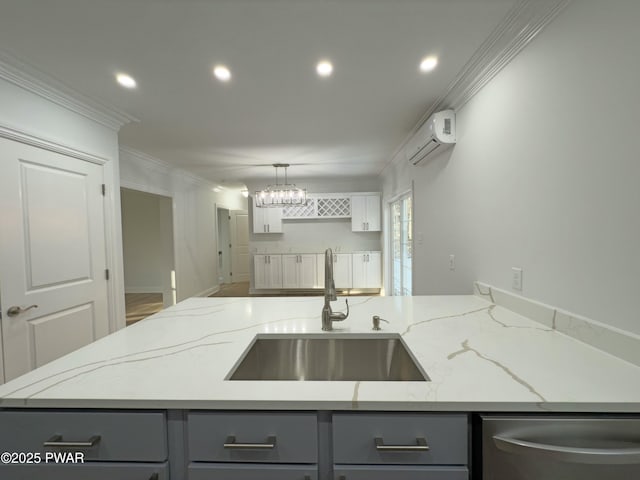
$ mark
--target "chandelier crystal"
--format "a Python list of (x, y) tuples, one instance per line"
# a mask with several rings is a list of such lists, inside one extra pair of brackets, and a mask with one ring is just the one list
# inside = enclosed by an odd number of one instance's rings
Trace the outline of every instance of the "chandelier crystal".
[[(272, 165), (276, 170), (276, 183), (267, 186), (265, 189), (255, 192), (255, 205), (258, 207), (280, 207), (294, 205), (306, 205), (306, 189), (299, 188), (294, 184), (289, 184), (287, 180), (287, 169), (290, 164), (277, 163)], [(284, 168), (285, 172), (284, 177), (284, 183), (278, 183), (278, 168)]]

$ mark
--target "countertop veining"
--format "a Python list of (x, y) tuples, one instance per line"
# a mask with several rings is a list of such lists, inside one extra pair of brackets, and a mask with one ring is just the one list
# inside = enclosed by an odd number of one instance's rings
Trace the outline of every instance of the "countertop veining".
[[(467, 411), (551, 411), (640, 412), (640, 367), (619, 359), (476, 296), (350, 297), (350, 315), (345, 322), (334, 323), (335, 332), (321, 332), (321, 297), (192, 298), (111, 335), (10, 382), (0, 387), (0, 407), (148, 408), (285, 409)], [(381, 333), (398, 333), (431, 379), (427, 382), (228, 381), (224, 380), (256, 334), (298, 333), (326, 335), (352, 333), (376, 335), (371, 329), (373, 314), (387, 320)], [(343, 300), (332, 303), (335, 311), (344, 307)]]

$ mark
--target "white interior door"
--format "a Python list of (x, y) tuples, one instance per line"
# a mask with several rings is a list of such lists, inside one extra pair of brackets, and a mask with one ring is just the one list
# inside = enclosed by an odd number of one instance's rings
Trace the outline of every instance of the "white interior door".
[(232, 210), (230, 213), (230, 218), (231, 256), (232, 260), (231, 269), (233, 282), (249, 281), (250, 274), (249, 267), (249, 227), (248, 212), (240, 210)]
[(217, 208), (217, 229), (218, 234), (217, 238), (218, 256), (218, 279), (219, 283), (224, 284), (232, 283), (231, 268), (232, 268), (231, 249), (231, 219), (229, 209)]
[(2, 216), (0, 235), (0, 297), (5, 380), (9, 380), (108, 334), (108, 315), (103, 200), (102, 192), (103, 167), (98, 165), (0, 138), (0, 209)]

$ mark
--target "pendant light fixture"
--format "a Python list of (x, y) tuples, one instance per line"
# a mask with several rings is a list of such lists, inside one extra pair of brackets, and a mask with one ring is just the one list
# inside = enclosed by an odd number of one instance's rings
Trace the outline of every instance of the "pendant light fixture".
[[(302, 205), (306, 204), (306, 189), (297, 188), (295, 184), (289, 184), (287, 178), (287, 168), (291, 165), (283, 163), (276, 163), (272, 165), (276, 170), (276, 184), (268, 185), (265, 189), (255, 192), (255, 205), (258, 207), (280, 207), (292, 205)], [(278, 168), (284, 168), (284, 183), (279, 183), (278, 178)]]

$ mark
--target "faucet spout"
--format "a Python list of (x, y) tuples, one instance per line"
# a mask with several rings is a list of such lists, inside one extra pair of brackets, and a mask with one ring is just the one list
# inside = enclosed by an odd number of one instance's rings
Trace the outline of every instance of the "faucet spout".
[(337, 300), (335, 288), (334, 278), (333, 271), (333, 264), (334, 262), (332, 248), (325, 249), (325, 280), (324, 285), (325, 305), (329, 301), (333, 301)]
[(332, 322), (345, 320), (349, 314), (349, 308), (347, 299), (345, 299), (347, 309), (346, 313), (338, 312), (334, 313), (331, 308), (330, 302), (337, 300), (333, 271), (333, 263), (334, 263), (332, 250), (329, 247), (325, 252), (325, 273), (324, 296), (324, 305), (322, 311), (322, 330), (327, 331), (333, 331)]

